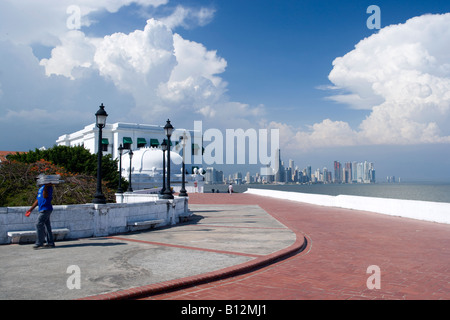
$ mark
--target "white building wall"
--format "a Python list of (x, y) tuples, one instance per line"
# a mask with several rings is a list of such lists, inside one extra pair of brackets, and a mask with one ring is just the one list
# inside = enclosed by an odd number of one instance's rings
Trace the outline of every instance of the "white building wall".
[[(123, 144), (123, 137), (130, 137), (132, 140), (132, 150), (137, 150), (137, 138), (145, 138), (148, 146), (150, 146), (150, 139), (157, 139), (160, 145), (166, 137), (164, 133), (164, 127), (155, 125), (126, 123), (118, 122), (119, 123), (107, 124), (102, 131), (102, 139), (108, 139), (109, 143), (107, 151), (103, 154), (112, 154), (113, 159), (117, 159), (119, 157), (118, 148), (120, 144)], [(60, 136), (56, 141), (56, 145), (73, 146), (77, 146), (82, 145), (92, 153), (97, 153), (98, 139), (98, 130), (94, 124), (90, 124), (83, 129), (73, 133)], [(190, 143), (196, 143), (196, 141), (201, 141), (202, 132), (195, 132), (192, 130), (185, 130), (191, 137)], [(188, 155), (192, 153), (188, 144), (185, 148), (189, 148)], [(175, 145), (175, 141), (171, 140), (174, 147)], [(193, 163), (192, 158), (189, 163)], [(177, 129), (180, 131), (186, 129)]]

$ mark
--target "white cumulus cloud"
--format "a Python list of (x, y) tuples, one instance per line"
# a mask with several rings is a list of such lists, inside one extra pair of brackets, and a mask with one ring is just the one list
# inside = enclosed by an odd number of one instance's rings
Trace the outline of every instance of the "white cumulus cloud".
[(111, 79), (118, 88), (130, 92), (134, 97), (137, 105), (142, 105), (148, 103), (148, 99), (154, 98), (158, 85), (162, 82), (168, 81), (172, 70), (176, 64), (176, 59), (174, 55), (173, 38), (172, 32), (163, 24), (155, 20), (151, 19), (143, 30), (137, 30), (129, 34), (117, 33), (107, 36), (100, 40), (95, 52), (94, 60), (100, 72), (100, 74)]
[[(136, 30), (128, 34), (116, 33), (100, 38), (90, 38), (80, 31), (70, 31), (61, 38), (61, 44), (53, 49), (50, 59), (42, 59), (40, 64), (45, 67), (46, 74), (64, 76), (71, 79), (83, 77), (83, 69), (95, 70), (103, 77), (113, 82), (116, 88), (132, 95), (135, 105), (131, 112), (140, 114), (144, 121), (153, 121), (172, 110), (182, 113), (210, 118), (214, 118), (223, 113), (221, 109), (226, 105), (228, 110), (234, 110), (238, 104), (240, 109), (250, 109), (248, 115), (259, 113), (260, 107), (253, 109), (247, 105), (228, 101), (226, 94), (227, 83), (219, 76), (225, 71), (227, 64), (226, 60), (219, 56), (216, 51), (208, 50), (203, 44), (184, 39), (178, 34), (174, 33), (165, 23), (150, 18), (143, 30)], [(228, 113), (228, 116), (242, 116), (242, 112)]]
[(74, 79), (75, 75), (73, 73), (75, 68), (90, 68), (93, 63), (93, 58), (96, 50), (95, 39), (90, 39), (86, 38), (83, 32), (75, 30), (65, 33), (60, 39), (62, 44), (52, 50), (50, 59), (43, 59), (40, 61), (40, 65), (44, 66), (46, 73), (48, 76), (53, 74), (62, 75), (69, 78)]
[(117, 11), (121, 8), (134, 3), (145, 7), (149, 6), (156, 7), (166, 4), (169, 0), (100, 0), (96, 1), (86, 0), (41, 0), (37, 1), (23, 0), (1, 0), (0, 5), (0, 40), (8, 39), (21, 44), (35, 44), (37, 43), (49, 46), (54, 46), (60, 44), (60, 39), (68, 30), (68, 21), (70, 21), (73, 13), (67, 9), (74, 6), (78, 7), (81, 15), (80, 20), (81, 26), (88, 26), (92, 23), (90, 15), (96, 12), (107, 11), (112, 13)]
[(441, 15), (425, 15), (410, 19), (404, 23), (383, 28), (378, 33), (360, 41), (353, 50), (333, 61), (333, 68), (329, 75), (329, 80), (334, 84), (331, 88), (333, 93), (328, 99), (349, 105), (352, 109), (364, 109), (371, 111), (360, 124), (358, 128), (352, 129), (345, 121), (332, 121), (327, 119), (304, 130), (295, 130), (297, 142), (305, 147), (318, 146), (389, 144), (410, 144), (450, 142), (450, 130), (448, 124), (450, 120), (450, 13)]
[(203, 7), (199, 9), (187, 8), (180, 5), (175, 8), (174, 12), (170, 15), (161, 19), (160, 20), (170, 28), (173, 29), (180, 26), (185, 28), (189, 28), (193, 25), (204, 26), (210, 22), (213, 18), (216, 10), (209, 8), (205, 8)]

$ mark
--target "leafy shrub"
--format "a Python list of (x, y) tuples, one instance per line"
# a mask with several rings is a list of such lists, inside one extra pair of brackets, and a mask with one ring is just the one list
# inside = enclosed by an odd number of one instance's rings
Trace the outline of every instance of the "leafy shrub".
[[(65, 183), (55, 186), (52, 203), (56, 205), (63, 204), (76, 204), (91, 203), (96, 192), (97, 156), (92, 154), (83, 147), (56, 146), (47, 150), (37, 150), (8, 156), (8, 160), (0, 165), (0, 206), (27, 206), (32, 204), (37, 194), (36, 177), (40, 174), (59, 174)], [(108, 202), (114, 202), (119, 179), (116, 160), (112, 160), (111, 155), (105, 155), (102, 160), (102, 190)], [(122, 178), (122, 186), (126, 190), (128, 183)]]

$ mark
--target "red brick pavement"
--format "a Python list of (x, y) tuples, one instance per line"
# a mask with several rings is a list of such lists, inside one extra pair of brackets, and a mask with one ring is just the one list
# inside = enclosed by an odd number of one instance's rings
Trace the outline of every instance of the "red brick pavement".
[[(301, 253), (285, 260), (250, 273), (169, 293), (148, 297), (150, 299), (229, 300), (247, 300), (346, 299), (450, 299), (450, 225), (427, 222), (360, 211), (324, 207), (246, 194), (191, 194), (189, 202), (193, 204), (257, 204), (296, 233), (298, 237), (306, 236), (309, 243), (307, 248)], [(367, 282), (372, 273), (367, 273), (367, 268), (372, 265), (377, 265), (380, 269), (380, 289), (368, 289)]]

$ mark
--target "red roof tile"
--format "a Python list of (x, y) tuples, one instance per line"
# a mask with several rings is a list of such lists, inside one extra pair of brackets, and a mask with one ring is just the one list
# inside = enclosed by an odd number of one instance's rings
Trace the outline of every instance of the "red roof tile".
[(19, 153), (25, 153), (27, 152), (13, 151), (0, 151), (0, 162), (8, 160), (6, 158), (6, 156), (10, 154), (14, 154), (18, 152)]

